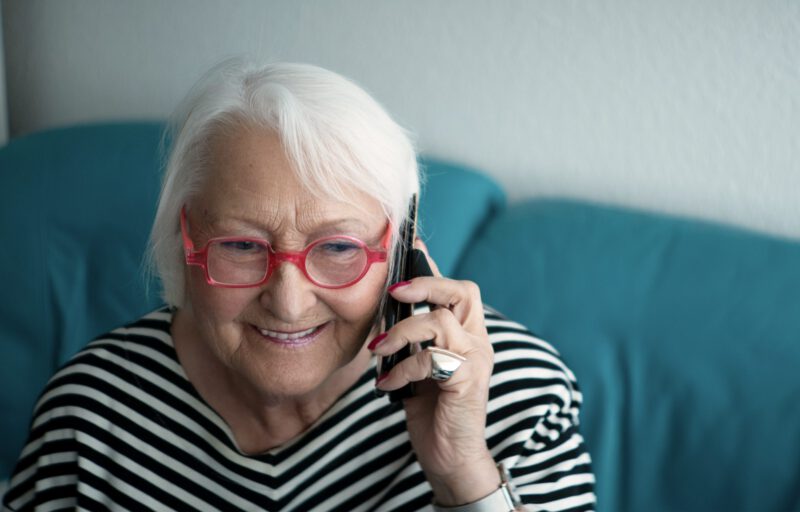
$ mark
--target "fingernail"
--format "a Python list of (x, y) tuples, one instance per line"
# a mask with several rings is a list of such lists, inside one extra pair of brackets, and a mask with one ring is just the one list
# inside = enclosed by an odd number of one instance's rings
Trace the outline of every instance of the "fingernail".
[(370, 342), (368, 345), (368, 349), (372, 351), (376, 348), (378, 344), (386, 338), (388, 334), (385, 332), (378, 335), (372, 340)]
[(411, 283), (410, 279), (409, 281), (402, 281), (394, 284), (388, 287), (388, 291), (391, 292), (403, 286), (405, 286), (411, 284)]
[(389, 373), (387, 372), (377, 377), (376, 382), (376, 386), (380, 384), (380, 383), (384, 381), (389, 377)]

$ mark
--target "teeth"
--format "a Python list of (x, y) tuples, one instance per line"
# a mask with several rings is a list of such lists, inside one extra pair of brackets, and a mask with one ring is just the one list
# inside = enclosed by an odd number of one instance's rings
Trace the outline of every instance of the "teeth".
[(265, 329), (259, 329), (262, 335), (279, 339), (280, 340), (293, 340), (301, 338), (306, 336), (312, 333), (318, 327), (313, 327), (306, 330), (298, 332), (291, 333), (287, 333), (272, 331)]

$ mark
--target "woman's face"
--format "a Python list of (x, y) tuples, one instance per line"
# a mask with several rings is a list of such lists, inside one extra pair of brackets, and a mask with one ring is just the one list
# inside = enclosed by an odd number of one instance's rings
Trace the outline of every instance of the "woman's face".
[[(367, 357), (364, 343), (371, 330), (386, 278), (387, 263), (373, 263), (365, 277), (354, 285), (340, 289), (324, 289), (310, 282), (296, 265), (285, 262), (275, 269), (267, 283), (258, 287), (238, 289), (214, 287), (208, 284), (200, 267), (187, 267), (187, 306), (197, 343), (212, 365), (261, 395), (276, 398), (309, 395), (348, 373), (364, 371), (353, 366)], [(233, 134), (216, 138), (212, 143), (210, 173), (201, 190), (188, 204), (189, 235), (198, 249), (210, 238), (224, 236), (245, 236), (267, 239), (276, 251), (301, 251), (312, 242), (326, 236), (342, 234), (356, 237), (374, 249), (379, 248), (388, 223), (377, 201), (354, 191), (350, 196), (359, 207), (332, 199), (319, 198), (304, 190), (295, 177), (278, 138), (270, 131), (243, 128)]]

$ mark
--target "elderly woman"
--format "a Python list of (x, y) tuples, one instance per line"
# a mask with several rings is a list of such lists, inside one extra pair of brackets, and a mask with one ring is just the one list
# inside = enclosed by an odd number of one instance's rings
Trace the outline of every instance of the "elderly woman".
[[(28, 443), (22, 453), (3, 503), (11, 510), (71, 508), (153, 510), (410, 510), (507, 511), (528, 506), (536, 510), (587, 510), (595, 506), (590, 460), (577, 429), (580, 398), (573, 376), (549, 345), (482, 305), (477, 285), (436, 275), (390, 283), (392, 256), (411, 198), (420, 191), (415, 153), (405, 133), (368, 94), (343, 77), (313, 66), (285, 64), (258, 67), (233, 60), (216, 67), (193, 89), (174, 118), (171, 150), (151, 239), (151, 256), (163, 284), (167, 307), (93, 341), (54, 376), (38, 402)], [(431, 307), (385, 329), (379, 312), (388, 295), (400, 303), (428, 303)], [(379, 376), (376, 358), (430, 339), (434, 350), (420, 350)], [(413, 382), (416, 394), (394, 404), (384, 393)]]

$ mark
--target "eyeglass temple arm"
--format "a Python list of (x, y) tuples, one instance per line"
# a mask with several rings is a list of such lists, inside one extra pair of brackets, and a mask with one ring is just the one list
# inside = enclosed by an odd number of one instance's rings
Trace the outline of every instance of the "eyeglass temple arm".
[(188, 235), (187, 222), (186, 208), (184, 204), (181, 209), (180, 221), (181, 227), (181, 231), (185, 253), (185, 257), (187, 264), (198, 264), (199, 262), (196, 257), (196, 252), (192, 241)]
[(389, 221), (387, 227), (386, 231), (381, 241), (381, 245), (383, 249), (388, 250), (388, 249), (390, 242), (393, 229), (392, 228), (393, 226), (391, 221)]

